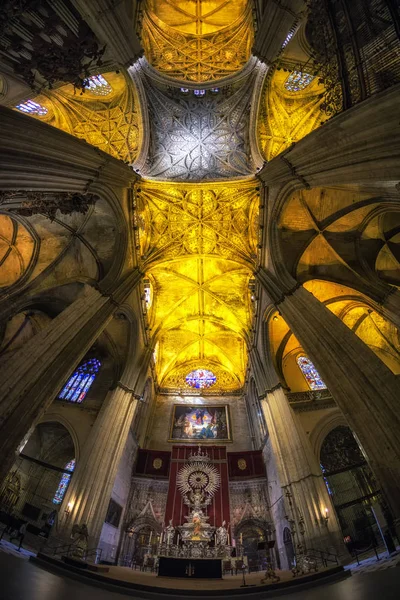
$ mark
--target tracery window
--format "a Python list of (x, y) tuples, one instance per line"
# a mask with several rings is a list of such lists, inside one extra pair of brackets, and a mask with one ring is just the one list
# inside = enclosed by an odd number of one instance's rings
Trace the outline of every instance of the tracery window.
[(211, 371), (204, 369), (198, 369), (189, 373), (186, 377), (186, 383), (190, 386), (194, 388), (206, 388), (210, 387), (216, 383), (216, 376)]
[(311, 390), (315, 390), (326, 389), (326, 386), (314, 365), (309, 358), (304, 355), (301, 355), (297, 357), (296, 361)]
[(63, 473), (61, 478), (56, 492), (53, 498), (52, 502), (55, 504), (61, 504), (67, 489), (72, 476), (72, 472), (74, 471), (75, 465), (75, 459), (70, 460), (65, 466), (65, 470), (71, 473)]
[(89, 90), (93, 94), (101, 96), (105, 96), (112, 92), (112, 87), (102, 75), (95, 75), (85, 80), (84, 87)]
[(69, 379), (59, 394), (58, 398), (66, 401), (81, 403), (87, 394), (101, 366), (101, 362), (97, 358), (93, 358), (86, 361), (80, 365)]
[(16, 108), (22, 112), (26, 113), (26, 114), (42, 116), (46, 115), (48, 112), (47, 108), (40, 104), (32, 100), (28, 100), (24, 102), (17, 105)]
[(294, 70), (288, 77), (285, 83), (284, 82), (284, 86), (288, 91), (295, 92), (301, 91), (304, 89), (313, 81), (314, 77), (313, 75), (300, 71)]

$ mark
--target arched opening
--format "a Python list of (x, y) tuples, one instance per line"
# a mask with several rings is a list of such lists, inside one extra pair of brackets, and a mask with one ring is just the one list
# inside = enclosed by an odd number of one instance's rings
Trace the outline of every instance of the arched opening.
[[(235, 530), (236, 548), (240, 556), (247, 556), (249, 571), (258, 571), (266, 568), (267, 556), (271, 559), (270, 550), (268, 547), (268, 542), (271, 538), (271, 527), (268, 522), (261, 520), (250, 518), (239, 523)], [(272, 562), (274, 565), (274, 560)]]
[(126, 530), (126, 535), (124, 545), (124, 554), (121, 562), (127, 566), (139, 566), (144, 568), (152, 566), (148, 562), (149, 557), (154, 557), (157, 553), (160, 541), (160, 526), (158, 522), (152, 519), (143, 519), (139, 518), (128, 526)]
[(62, 506), (64, 495), (73, 474), (72, 464), (76, 456), (76, 450), (72, 436), (65, 426), (58, 422), (52, 421), (37, 424), (17, 458), (0, 491), (0, 520), (8, 526), (17, 528), (23, 523), (28, 523), (27, 532), (32, 534), (31, 544), (35, 545), (35, 538), (43, 543), (43, 539), (48, 537), (53, 527), (57, 527), (59, 510)]
[(391, 528), (391, 517), (384, 502), (377, 482), (358, 443), (349, 427), (340, 424), (326, 436), (322, 444), (320, 454), (320, 462), (326, 485), (336, 511), (345, 542), (349, 548), (363, 549), (372, 546), (378, 546), (383, 542), (377, 520), (384, 533), (386, 529)]

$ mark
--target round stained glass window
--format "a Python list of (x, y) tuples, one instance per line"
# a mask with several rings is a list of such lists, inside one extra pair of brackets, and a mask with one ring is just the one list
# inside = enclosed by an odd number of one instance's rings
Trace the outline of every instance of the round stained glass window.
[(198, 369), (191, 372), (186, 376), (186, 383), (190, 386), (194, 388), (208, 388), (215, 384), (217, 379), (215, 375), (211, 371), (203, 369)]

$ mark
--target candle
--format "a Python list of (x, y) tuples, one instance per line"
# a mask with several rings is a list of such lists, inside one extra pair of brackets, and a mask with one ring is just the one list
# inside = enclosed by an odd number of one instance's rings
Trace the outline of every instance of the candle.
[(177, 545), (179, 545), (179, 541), (180, 537), (178, 533), (177, 538)]
[(150, 534), (149, 545), (151, 543), (152, 537), (153, 532), (151, 530)]
[(229, 532), (227, 535), (227, 545), (231, 545), (230, 544)]
[(240, 542), (242, 546), (243, 543), (243, 535), (241, 532), (240, 537)]

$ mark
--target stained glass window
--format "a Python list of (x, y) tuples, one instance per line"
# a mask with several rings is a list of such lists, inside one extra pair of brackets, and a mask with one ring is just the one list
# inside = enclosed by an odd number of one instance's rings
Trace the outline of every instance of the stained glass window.
[(206, 90), (204, 89), (195, 89), (194, 91), (194, 95), (199, 96), (204, 96), (206, 92)]
[(93, 358), (86, 361), (80, 365), (67, 382), (59, 394), (58, 398), (66, 401), (81, 403), (87, 394), (100, 368), (101, 364), (99, 360)]
[(297, 357), (297, 363), (305, 378), (311, 390), (326, 389), (326, 386), (315, 367), (309, 358), (303, 355)]
[(296, 92), (300, 91), (304, 89), (311, 83), (314, 78), (314, 76), (308, 73), (303, 72), (294, 70), (289, 76), (285, 82), (284, 86), (287, 90), (292, 92)]
[(152, 292), (151, 285), (149, 280), (145, 279), (143, 283), (144, 285), (144, 299), (148, 310), (151, 307), (152, 301)]
[(96, 95), (103, 96), (107, 95), (113, 91), (111, 86), (102, 75), (95, 75), (85, 80), (84, 87), (92, 93)]
[(198, 369), (191, 372), (186, 376), (186, 383), (190, 386), (194, 388), (206, 388), (210, 387), (216, 383), (216, 377), (211, 371), (203, 369)]
[(48, 111), (45, 107), (38, 103), (32, 100), (28, 100), (25, 102), (21, 103), (16, 106), (17, 109), (27, 114), (34, 115), (42, 116), (46, 115)]
[(65, 465), (65, 470), (71, 473), (63, 473), (56, 492), (52, 501), (55, 504), (61, 504), (72, 476), (72, 472), (74, 471), (75, 465), (75, 459), (73, 459)]

